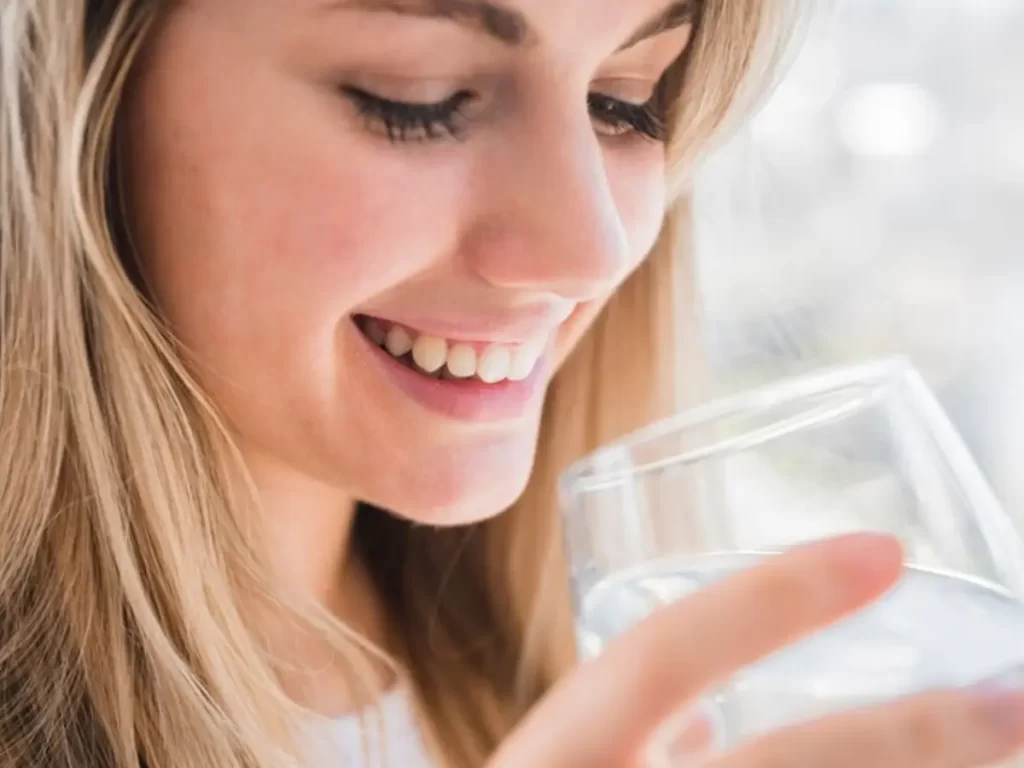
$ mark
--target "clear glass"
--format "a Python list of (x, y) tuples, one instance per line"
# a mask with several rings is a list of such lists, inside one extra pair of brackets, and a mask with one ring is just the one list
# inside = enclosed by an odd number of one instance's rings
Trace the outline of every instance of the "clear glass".
[(878, 531), (897, 535), (905, 546), (908, 568), (898, 587), (868, 609), (740, 672), (697, 702), (711, 733), (714, 752), (783, 726), (858, 705), (878, 702), (936, 687), (967, 685), (1024, 663), (1024, 546), (948, 418), (917, 372), (904, 360), (889, 360), (857, 367), (825, 371), (714, 403), (653, 425), (588, 457), (565, 474), (561, 487), (579, 643), (583, 656), (599, 655), (604, 645), (655, 609), (798, 543), (855, 531)]

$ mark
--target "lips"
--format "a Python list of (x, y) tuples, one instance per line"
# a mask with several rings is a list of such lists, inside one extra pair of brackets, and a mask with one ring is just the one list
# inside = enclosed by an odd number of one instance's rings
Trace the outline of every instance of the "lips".
[(548, 377), (548, 345), (510, 344), (440, 339), (382, 319), (362, 316), (353, 318), (352, 333), (358, 341), (354, 351), (365, 356), (365, 374), (376, 379), (370, 385), (375, 392), (394, 391), (425, 410), (450, 421), (495, 424), (507, 424), (538, 413)]

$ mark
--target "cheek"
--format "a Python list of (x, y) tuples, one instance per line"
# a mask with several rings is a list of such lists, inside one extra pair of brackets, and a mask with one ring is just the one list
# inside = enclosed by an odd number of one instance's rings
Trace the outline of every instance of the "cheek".
[(126, 163), (134, 233), (155, 300), (189, 353), (201, 383), (245, 441), (278, 453), (297, 466), (312, 466), (322, 457), (338, 465), (335, 442), (357, 421), (346, 398), (338, 397), (338, 379), (346, 364), (338, 352), (339, 328), (362, 302), (426, 269), (439, 254), (450, 252), (458, 223), (444, 211), (460, 210), (466, 187), (456, 176), (458, 168), (439, 173), (411, 165), (401, 153), (378, 141), (355, 137), (332, 93), (311, 95), (309, 84), (279, 81), (235, 50), (212, 45), (173, 47), (174, 37), (151, 54), (124, 109)]
[[(630, 153), (621, 153), (605, 160), (611, 190), (630, 250), (629, 269), (622, 275), (622, 283), (644, 262), (656, 243), (664, 225), (667, 189), (663, 149), (659, 144), (650, 143), (635, 148)], [(620, 284), (600, 299), (579, 305), (560, 330), (555, 353), (556, 368), (561, 366), (593, 324)]]
[(407, 206), (395, 191), (377, 185), (352, 153), (344, 163), (324, 164), (321, 153), (296, 151), (294, 146), (260, 146), (260, 163), (251, 162), (256, 150), (236, 141), (229, 150), (219, 151), (204, 138), (182, 139), (160, 147), (159, 139), (147, 143), (143, 167), (159, 169), (160, 186), (150, 187), (143, 197), (142, 224), (149, 272), (164, 307), (182, 333), (211, 341), (218, 330), (234, 335), (249, 331), (272, 336), (324, 330), (365, 298), (423, 268), (433, 250), (447, 239), (438, 216)]
[(634, 269), (650, 252), (657, 240), (664, 222), (667, 195), (666, 168), (663, 145), (653, 142), (643, 141), (626, 150), (609, 153), (606, 159), (606, 167), (612, 194), (627, 238), (633, 259), (632, 264)]
[(230, 70), (238, 56), (229, 54), (194, 70), (202, 88), (175, 67), (160, 65), (159, 51), (141, 76), (126, 113), (136, 228), (148, 276), (158, 299), (176, 329), (195, 352), (212, 361), (242, 360), (257, 343), (263, 356), (321, 342), (333, 333), (337, 322), (363, 300), (417, 272), (454, 239), (453, 222), (438, 212), (458, 206), (459, 180), (436, 174), (415, 174), (406, 167), (400, 182), (381, 157), (390, 151), (353, 138), (331, 93), (310, 97), (309, 86), (275, 81), (271, 75)]

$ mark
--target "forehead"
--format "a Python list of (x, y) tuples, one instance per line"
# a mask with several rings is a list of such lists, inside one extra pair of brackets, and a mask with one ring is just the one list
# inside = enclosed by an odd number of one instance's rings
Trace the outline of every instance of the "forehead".
[(451, 22), (491, 37), (508, 45), (521, 46), (533, 44), (544, 38), (571, 30), (591, 34), (623, 34), (622, 47), (628, 47), (658, 34), (688, 24), (694, 16), (698, 0), (355, 0), (303, 0), (298, 6), (313, 16), (358, 12), (376, 13), (397, 18), (424, 18)]

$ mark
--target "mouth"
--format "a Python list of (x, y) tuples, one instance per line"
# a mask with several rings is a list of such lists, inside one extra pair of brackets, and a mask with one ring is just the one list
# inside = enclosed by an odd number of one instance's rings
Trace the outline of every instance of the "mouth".
[(533, 375), (542, 359), (547, 346), (547, 338), (515, 344), (450, 340), (426, 334), (390, 321), (365, 315), (353, 316), (354, 325), (368, 341), (407, 369), (429, 379), (494, 386), (526, 381)]

